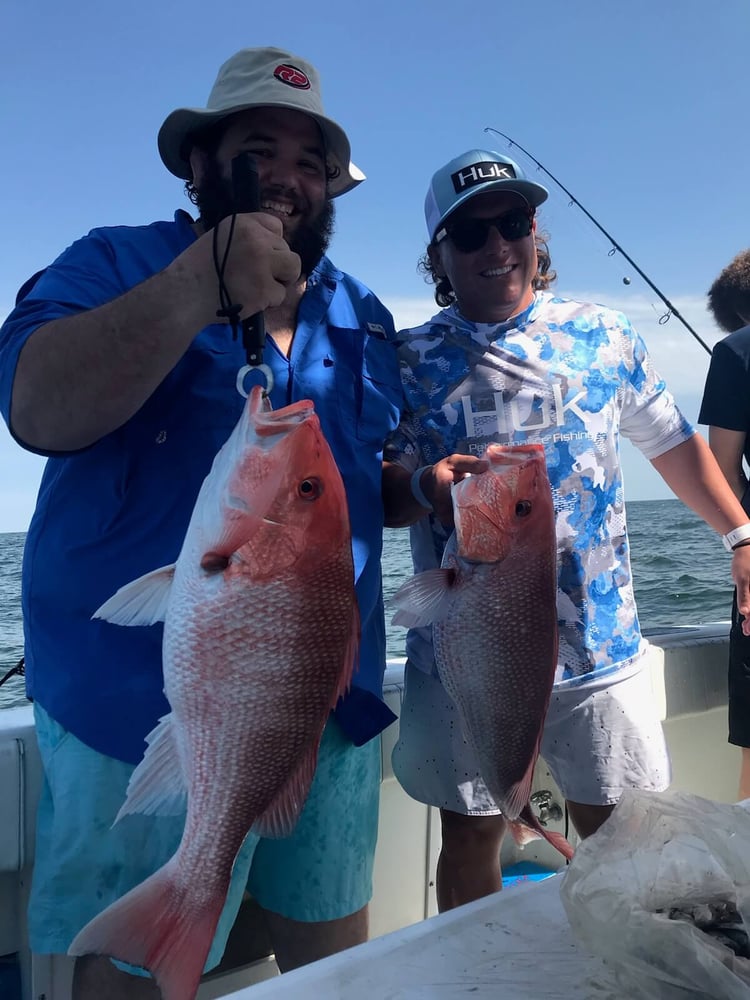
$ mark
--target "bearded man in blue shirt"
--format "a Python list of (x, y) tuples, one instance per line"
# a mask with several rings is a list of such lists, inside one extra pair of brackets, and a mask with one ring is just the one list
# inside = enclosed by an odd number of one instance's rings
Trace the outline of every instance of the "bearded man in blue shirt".
[[(161, 628), (122, 629), (90, 617), (120, 586), (177, 556), (200, 485), (244, 406), (234, 382), (246, 356), (224, 319), (217, 319), (219, 292), (214, 253), (227, 258), (223, 280), (245, 317), (264, 311), (267, 337), (262, 360), (273, 375), (272, 407), (311, 398), (344, 480), (349, 504), (362, 635), (356, 681), (325, 730), (320, 757), (329, 780), (316, 782), (293, 836), (276, 842), (248, 838), (235, 865), (232, 885), (207, 967), (217, 964), (246, 887), (259, 900), (282, 971), (365, 940), (377, 822), (380, 764), (379, 734), (394, 718), (382, 699), (385, 646), (380, 570), (383, 517), (380, 484), (383, 441), (398, 423), (401, 392), (391, 316), (367, 287), (337, 269), (325, 255), (333, 227), (333, 200), (365, 179), (352, 163), (346, 133), (324, 114), (317, 71), (305, 60), (278, 49), (240, 50), (221, 67), (205, 109), (179, 109), (168, 116), (159, 133), (159, 151), (167, 168), (183, 180), (200, 213), (197, 222), (180, 210), (172, 222), (93, 230), (27, 283), (0, 333), (0, 405), (9, 430), (21, 445), (48, 458), (24, 556), (23, 599), (27, 675), (45, 773), (38, 818), (38, 841), (28, 923), (33, 952), (63, 953), (86, 922), (166, 862), (178, 844), (185, 818), (129, 816), (110, 829), (149, 731), (169, 708), (162, 692)], [(153, 981), (101, 957), (76, 960), (74, 1000), (157, 997)], [(260, 212), (239, 214), (233, 219), (232, 159), (246, 151), (254, 157), (259, 174)]]

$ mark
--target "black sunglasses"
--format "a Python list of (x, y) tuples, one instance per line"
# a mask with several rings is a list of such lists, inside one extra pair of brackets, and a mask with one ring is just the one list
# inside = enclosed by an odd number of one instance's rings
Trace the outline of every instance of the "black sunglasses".
[(436, 233), (434, 242), (438, 243), (448, 237), (457, 250), (464, 253), (474, 252), (482, 248), (485, 244), (491, 228), (496, 228), (505, 241), (513, 242), (529, 236), (532, 230), (534, 215), (533, 211), (525, 208), (516, 208), (493, 218), (469, 218), (449, 223)]

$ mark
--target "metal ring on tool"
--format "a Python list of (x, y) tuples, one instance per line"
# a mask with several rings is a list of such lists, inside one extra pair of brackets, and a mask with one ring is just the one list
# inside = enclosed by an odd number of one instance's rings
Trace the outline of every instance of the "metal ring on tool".
[(249, 394), (244, 387), (244, 381), (245, 377), (248, 373), (256, 371), (262, 373), (265, 377), (266, 383), (264, 393), (268, 396), (272, 390), (274, 383), (273, 373), (271, 368), (266, 364), (261, 364), (255, 366), (245, 365), (240, 368), (237, 375), (236, 384), (237, 390), (242, 397), (247, 398)]

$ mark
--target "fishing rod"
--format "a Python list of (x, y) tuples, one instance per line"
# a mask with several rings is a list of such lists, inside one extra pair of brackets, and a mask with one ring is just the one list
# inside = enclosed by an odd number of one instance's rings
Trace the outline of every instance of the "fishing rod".
[(11, 668), (0, 680), (0, 687), (8, 681), (13, 675), (25, 676), (25, 658), (22, 656), (18, 663), (15, 667)]
[[(511, 147), (515, 146), (522, 152), (560, 188), (569, 198), (571, 204), (575, 204), (606, 238), (612, 246), (609, 252), (610, 257), (615, 251), (620, 253), (666, 306), (668, 311), (659, 318), (658, 322), (662, 326), (673, 315), (678, 319), (701, 346), (711, 355), (713, 351), (685, 319), (670, 301), (648, 277), (615, 239), (565, 186), (538, 160), (522, 146), (507, 135), (492, 127), (486, 127), (484, 132), (493, 132), (506, 140)], [(629, 279), (625, 278), (625, 283), (630, 284)]]

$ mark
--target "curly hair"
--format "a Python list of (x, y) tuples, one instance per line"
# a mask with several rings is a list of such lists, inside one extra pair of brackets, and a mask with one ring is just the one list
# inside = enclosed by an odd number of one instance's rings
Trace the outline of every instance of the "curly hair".
[[(436, 303), (442, 308), (449, 306), (456, 301), (456, 294), (447, 276), (437, 274), (430, 258), (429, 249), (436, 246), (434, 240), (419, 260), (417, 266), (418, 273), (423, 274), (425, 281), (436, 286), (434, 295)], [(532, 287), (535, 291), (540, 290), (545, 290), (557, 279), (557, 274), (551, 267), (551, 257), (549, 252), (548, 243), (550, 236), (546, 232), (537, 230), (534, 234), (537, 256), (537, 271), (532, 281)]]
[(709, 290), (708, 295), (708, 308), (713, 315), (717, 324), (723, 331), (730, 333), (747, 325), (750, 320), (750, 249), (746, 249), (737, 255), (722, 271)]

